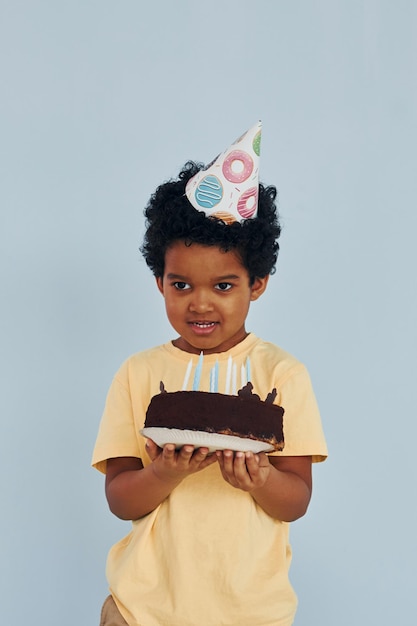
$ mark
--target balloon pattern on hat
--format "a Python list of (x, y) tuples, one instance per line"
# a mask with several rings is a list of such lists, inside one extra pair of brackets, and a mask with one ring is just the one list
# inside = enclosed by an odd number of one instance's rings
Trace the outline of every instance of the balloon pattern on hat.
[(259, 162), (261, 138), (261, 122), (258, 123), (241, 136), (227, 149), (214, 160), (206, 169), (202, 170), (189, 180), (186, 186), (186, 195), (193, 207), (228, 224), (256, 217), (258, 205), (259, 173)]

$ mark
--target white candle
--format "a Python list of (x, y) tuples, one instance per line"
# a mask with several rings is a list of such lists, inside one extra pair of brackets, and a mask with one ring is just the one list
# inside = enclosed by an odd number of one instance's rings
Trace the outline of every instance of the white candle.
[(242, 363), (241, 368), (241, 388), (243, 388), (246, 384), (247, 383), (246, 376), (246, 370), (244, 365)]
[(193, 384), (193, 386), (192, 390), (194, 391), (198, 391), (201, 376), (203, 361), (203, 351), (201, 351), (197, 366), (196, 367)]
[(231, 375), (232, 373), (232, 358), (230, 355), (228, 360), (227, 367), (226, 378), (225, 391), (225, 395), (230, 394)]
[(232, 373), (232, 395), (236, 395), (237, 393), (237, 368), (236, 364), (233, 364)]
[(189, 378), (190, 376), (192, 365), (192, 358), (191, 358), (188, 364), (184, 378), (182, 389), (182, 391), (185, 391), (187, 387)]
[(247, 382), (250, 382), (251, 380), (251, 370), (250, 359), (251, 358), (247, 357), (246, 362), (246, 376)]

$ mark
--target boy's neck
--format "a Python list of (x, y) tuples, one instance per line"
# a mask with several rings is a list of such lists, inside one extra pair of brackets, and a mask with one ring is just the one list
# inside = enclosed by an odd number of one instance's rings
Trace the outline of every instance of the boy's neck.
[(232, 350), (236, 346), (243, 342), (249, 335), (250, 333), (245, 331), (244, 335), (237, 341), (234, 342), (227, 346), (223, 349), (218, 349), (218, 347), (205, 349), (204, 347), (200, 347), (194, 346), (185, 341), (181, 336), (171, 341), (172, 345), (184, 352), (191, 354), (199, 354), (203, 353), (203, 355), (221, 354)]

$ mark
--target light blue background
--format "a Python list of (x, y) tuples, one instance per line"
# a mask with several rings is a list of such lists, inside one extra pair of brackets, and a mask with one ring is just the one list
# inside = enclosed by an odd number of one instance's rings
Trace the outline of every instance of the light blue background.
[(252, 307), (248, 328), (289, 350), (308, 365), (317, 394), (330, 450), (330, 460), (315, 469), (315, 493), (308, 515), (293, 525), (292, 540), (295, 553), (291, 575), (300, 600), (296, 626), (415, 625), (416, 595), (416, 352), (417, 42), (417, 4), (413, 0), (223, 1), (112, 1), (0, 0), (0, 36), (1, 384), (1, 619), (3, 624), (61, 626), (98, 624), (99, 609), (107, 591), (104, 570), (107, 549), (130, 528), (107, 512), (102, 476), (88, 467), (108, 386), (116, 369), (129, 354), (172, 338), (161, 298), (137, 249), (143, 232), (142, 208), (157, 184), (176, 174), (188, 157), (207, 162), (261, 117), (264, 126), (261, 165), (262, 180), (277, 184), (284, 228), (277, 274), (272, 278), (267, 294)]

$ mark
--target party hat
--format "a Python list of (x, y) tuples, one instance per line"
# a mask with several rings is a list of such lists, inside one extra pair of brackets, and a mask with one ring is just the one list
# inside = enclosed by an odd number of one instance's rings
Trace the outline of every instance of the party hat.
[(186, 195), (193, 207), (200, 211), (204, 211), (207, 216), (215, 217), (228, 223), (256, 217), (258, 205), (259, 171), (259, 161), (261, 137), (261, 123), (260, 121), (239, 138), (210, 164), (189, 180), (186, 186)]

